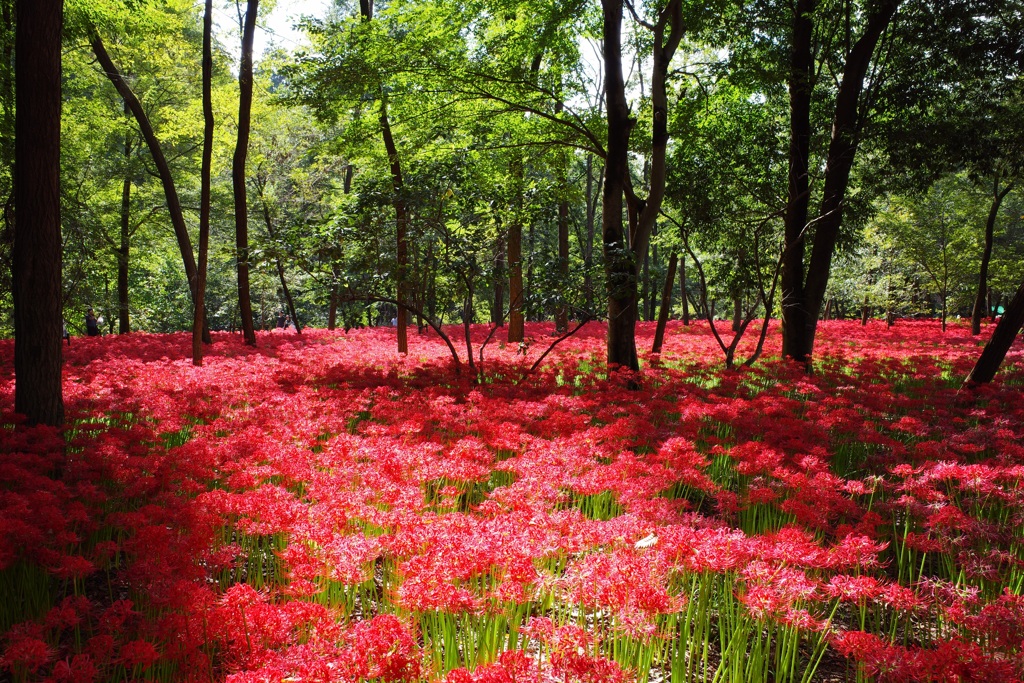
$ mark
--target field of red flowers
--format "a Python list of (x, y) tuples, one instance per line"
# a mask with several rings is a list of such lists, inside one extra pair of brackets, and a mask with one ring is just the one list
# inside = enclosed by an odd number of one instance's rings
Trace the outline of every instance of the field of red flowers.
[[(75, 340), (66, 351), (65, 384), (68, 426), (63, 433), (19, 425), (13, 414), (13, 343), (0, 341), (0, 680), (75, 682), (139, 680), (261, 682), (441, 681), (448, 683), (651, 681), (1020, 681), (1024, 669), (1024, 350), (1016, 346), (994, 385), (971, 393), (957, 391), (981, 349), (965, 328), (923, 322), (873, 323), (828, 322), (819, 335), (815, 375), (774, 360), (727, 372), (707, 326), (670, 327), (662, 357), (646, 359), (638, 391), (604, 368), (602, 325), (592, 322), (527, 373), (551, 339), (551, 326), (529, 326), (534, 342), (524, 349), (487, 344), (477, 373), (455, 374), (448, 348), (434, 335), (412, 336), (407, 358), (394, 353), (393, 329), (264, 334), (254, 350), (232, 336), (217, 336), (203, 368), (192, 367), (187, 335), (134, 335)], [(640, 345), (649, 348), (653, 327), (639, 326)], [(476, 354), (489, 330), (473, 329)]]

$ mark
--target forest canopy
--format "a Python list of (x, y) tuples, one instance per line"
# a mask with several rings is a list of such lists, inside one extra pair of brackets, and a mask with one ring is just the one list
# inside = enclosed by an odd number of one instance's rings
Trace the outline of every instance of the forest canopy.
[[(204, 5), (190, 0), (66, 0), (64, 11), (60, 190), (63, 316), (71, 334), (85, 334), (84, 311), (93, 308), (104, 332), (185, 330), (193, 326), (198, 260), (206, 259), (204, 329), (268, 329), (287, 316), (298, 328), (397, 324), (401, 348), (406, 324), (507, 323), (508, 341), (521, 341), (524, 321), (609, 320), (609, 361), (636, 368), (633, 321), (675, 318), (731, 321), (732, 330), (760, 330), (762, 319), (783, 317), (783, 354), (802, 361), (811, 354), (819, 318), (919, 317), (996, 319), (1024, 278), (1024, 202), (1017, 186), (1021, 167), (1021, 6), (1005, 0), (796, 0), (792, 2), (518, 2), (503, 0), (336, 1), (320, 16), (304, 20), (305, 41), (252, 54), (252, 38), (275, 9), (273, 2), (211, 2), (217, 20), (209, 51), (209, 190), (203, 196), (204, 104)], [(15, 0), (3, 0), (3, 143), (0, 147), (0, 197), (12, 196)], [(0, 334), (13, 335), (10, 268), (2, 268)], [(10, 265), (14, 213), (7, 210), (0, 256)], [(209, 254), (199, 254), (205, 205)]]

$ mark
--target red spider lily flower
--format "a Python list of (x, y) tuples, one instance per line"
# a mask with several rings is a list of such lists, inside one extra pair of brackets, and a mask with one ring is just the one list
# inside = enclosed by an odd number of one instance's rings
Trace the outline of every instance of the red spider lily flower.
[(153, 644), (145, 640), (133, 640), (122, 645), (119, 651), (118, 659), (128, 670), (138, 667), (144, 670), (150, 668), (160, 657), (159, 653)]

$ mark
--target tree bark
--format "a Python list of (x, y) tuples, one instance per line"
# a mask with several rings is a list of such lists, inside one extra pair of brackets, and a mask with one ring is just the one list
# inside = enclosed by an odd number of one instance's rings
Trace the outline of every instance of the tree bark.
[(62, 387), (62, 254), (60, 210), (61, 50), (63, 0), (17, 0), (15, 84), (15, 221), (13, 253), (13, 299), (15, 334), (15, 411), (25, 415), (29, 424), (62, 425), (64, 418)]
[[(665, 192), (668, 133), (666, 84), (669, 64), (683, 36), (682, 9), (680, 0), (669, 0), (653, 29), (651, 93), (652, 118), (650, 165), (650, 192), (643, 201), (632, 192), (628, 170), (629, 136), (636, 122), (631, 116), (625, 92), (625, 81), (622, 63), (622, 30), (623, 0), (603, 0), (603, 33), (608, 136), (605, 164), (605, 185), (602, 221), (606, 276), (609, 294), (607, 352), (608, 364), (639, 370), (635, 339), (635, 322), (637, 318), (637, 288), (639, 272)], [(624, 207), (630, 215), (628, 234), (623, 221)], [(669, 25), (671, 29), (666, 37), (665, 30)]]
[(972, 335), (980, 335), (981, 327), (981, 320), (985, 313), (988, 291), (988, 271), (992, 253), (994, 238), (994, 230), (1001, 204), (1006, 195), (1013, 189), (1015, 184), (1012, 180), (1000, 191), (999, 186), (999, 176), (994, 180), (993, 197), (986, 223), (984, 248), (979, 270), (979, 284), (972, 312), (971, 331)]
[[(278, 273), (283, 295), (297, 333), (301, 335), (301, 327), (292, 296), (288, 287), (285, 275), (285, 271), (281, 257), (275, 247), (275, 261), (277, 273)], [(259, 197), (266, 229), (271, 242), (277, 245), (277, 240), (269, 205), (263, 193), (263, 188), (259, 187)]]
[(499, 327), (505, 326), (504, 303), (504, 281), (507, 276), (505, 272), (505, 250), (507, 245), (502, 245), (500, 239), (496, 249), (493, 283), (494, 294), (491, 311), (491, 323)]
[(635, 121), (631, 116), (625, 94), (624, 75), (621, 62), (622, 52), (621, 26), (623, 10), (623, 0), (603, 0), (604, 30), (605, 93), (607, 106), (608, 140), (605, 164), (605, 182), (602, 210), (602, 224), (608, 297), (607, 363), (635, 370), (639, 369), (635, 341), (637, 278), (635, 253), (628, 244), (623, 215), (628, 168), (628, 140)]
[(663, 288), (659, 311), (658, 320), (652, 347), (652, 354), (660, 354), (662, 349), (665, 331), (671, 308), (672, 291), (674, 284), (675, 276), (679, 255), (676, 253), (672, 253), (669, 260), (668, 269)]
[(990, 382), (994, 377), (1024, 323), (1024, 282), (1022, 282), (1014, 297), (1007, 306), (990, 339), (966, 381), (965, 386), (975, 385)]
[(240, 320), (245, 343), (251, 346), (257, 345), (252, 314), (249, 274), (248, 216), (246, 177), (246, 164), (250, 134), (253, 91), (253, 44), (259, 0), (247, 0), (246, 11), (242, 28), (241, 55), (239, 71), (239, 100), (238, 131), (232, 166), (232, 179), (234, 200), (237, 274)]
[[(567, 199), (562, 199), (558, 206), (558, 271), (560, 283), (560, 288), (563, 293), (568, 291), (569, 275), (569, 203)], [(563, 333), (568, 330), (568, 304), (563, 295), (563, 300), (559, 303), (555, 317), (556, 332)]]
[(877, 44), (895, 14), (899, 0), (883, 0), (871, 9), (864, 32), (854, 45), (848, 56), (836, 101), (831, 140), (826, 160), (822, 198), (804, 289), (804, 302), (806, 314), (802, 343), (806, 358), (812, 351), (817, 324), (829, 278), (831, 263), (842, 220), (846, 194), (859, 140), (859, 131), (861, 124), (860, 101), (865, 79)]
[[(197, 302), (198, 271), (189, 234), (184, 219), (180, 202), (169, 166), (162, 150), (160, 143), (140, 102), (108, 54), (95, 26), (89, 26), (90, 45), (103, 71), (131, 111), (135, 119), (155, 165), (163, 187), (167, 207), (185, 271), (193, 304)], [(204, 343), (211, 343), (208, 325), (204, 322), (202, 335)]]
[(787, 206), (784, 221), (785, 244), (781, 277), (782, 293), (781, 315), (782, 325), (782, 355), (804, 363), (810, 351), (805, 338), (807, 313), (804, 292), (804, 275), (805, 229), (808, 221), (809, 201), (809, 157), (811, 130), (810, 117), (813, 82), (813, 64), (812, 43), (814, 28), (811, 16), (816, 7), (816, 0), (797, 0), (793, 20), (793, 37), (790, 55), (789, 93), (790, 103), (790, 121)]
[(194, 366), (201, 366), (203, 361), (202, 332), (207, 326), (205, 315), (205, 300), (210, 230), (212, 157), (214, 128), (215, 124), (212, 101), (212, 0), (205, 0), (203, 28), (202, 81), (204, 126), (204, 136), (201, 167), (200, 196), (199, 247), (197, 274), (197, 282), (192, 331), (192, 360)]
[(122, 193), (119, 248), (117, 252), (118, 262), (118, 276), (117, 283), (119, 310), (119, 334), (126, 334), (130, 332), (129, 309), (129, 289), (128, 285), (130, 244), (131, 229), (130, 222), (131, 196), (131, 175), (130, 168), (131, 164), (132, 148), (130, 136), (126, 132), (124, 149), (125, 169), (125, 176), (123, 180)]
[(689, 305), (687, 287), (686, 262), (686, 254), (683, 253), (679, 255), (680, 261), (680, 279), (681, 293), (682, 315), (682, 321), (685, 326), (689, 326), (690, 322)]
[(407, 329), (408, 319), (407, 297), (408, 257), (407, 226), (408, 221), (406, 204), (402, 194), (403, 178), (399, 155), (392, 134), (387, 112), (387, 102), (382, 92), (380, 107), (380, 121), (383, 139), (389, 159), (394, 193), (393, 201), (396, 217), (396, 290), (397, 294), (396, 299), (399, 303), (396, 319), (397, 329), (397, 349), (399, 353), (408, 353)]
[(525, 330), (523, 273), (522, 260), (522, 230), (521, 201), (522, 193), (520, 188), (523, 182), (523, 168), (521, 158), (514, 161), (512, 165), (512, 177), (517, 189), (515, 213), (509, 226), (507, 242), (507, 262), (509, 273), (509, 320), (507, 342), (512, 343), (523, 343)]

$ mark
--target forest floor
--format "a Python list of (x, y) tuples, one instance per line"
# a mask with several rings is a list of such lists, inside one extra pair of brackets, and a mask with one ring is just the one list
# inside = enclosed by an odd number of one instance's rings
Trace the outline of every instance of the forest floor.
[[(13, 342), (0, 340), (0, 681), (444, 681), (448, 683), (648, 681), (970, 680), (1019, 681), (1024, 675), (1024, 353), (1018, 342), (995, 383), (972, 392), (958, 390), (984, 343), (957, 324), (944, 333), (934, 321), (861, 324), (834, 320), (820, 326), (814, 374), (774, 359), (729, 371), (707, 325), (671, 323), (660, 359), (645, 356), (637, 390), (604, 366), (604, 326), (592, 322), (556, 348), (534, 372), (527, 371), (553, 340), (551, 325), (529, 324), (524, 348), (492, 339), (470, 371), (460, 328), (450, 329), (464, 366), (457, 375), (448, 349), (435, 334), (411, 336), (408, 357), (396, 354), (393, 328), (261, 333), (256, 349), (218, 333), (201, 369), (191, 366), (188, 334), (75, 338), (65, 350), (65, 431), (17, 425), (13, 413)], [(654, 325), (638, 325), (638, 346), (649, 349)], [(477, 355), (489, 329), (478, 325), (471, 337)], [(771, 331), (767, 355), (777, 355), (778, 331)]]

